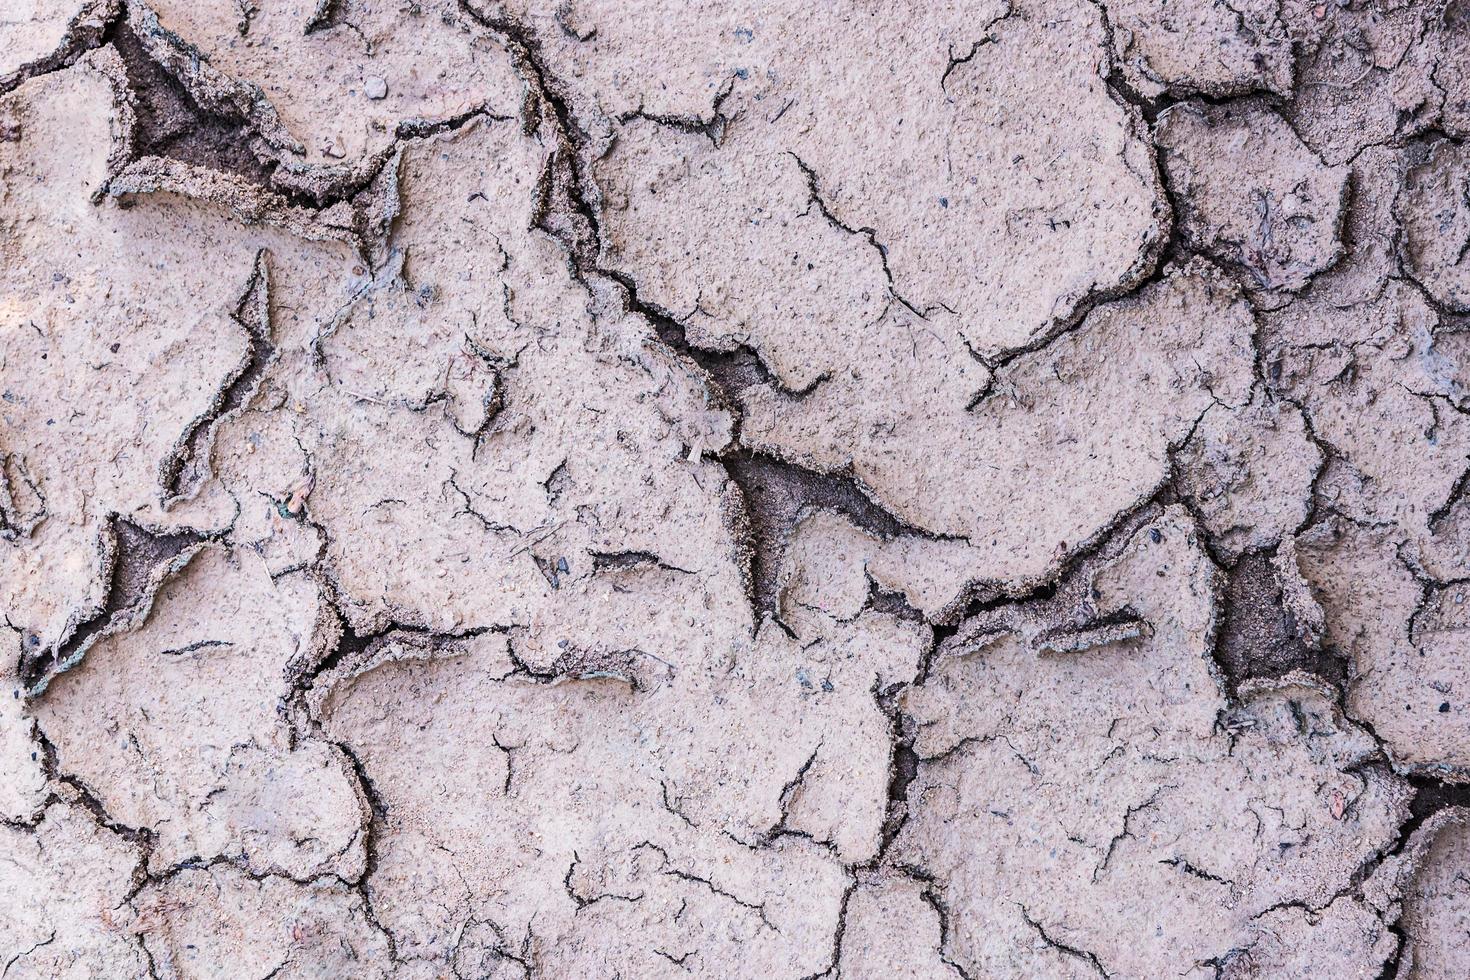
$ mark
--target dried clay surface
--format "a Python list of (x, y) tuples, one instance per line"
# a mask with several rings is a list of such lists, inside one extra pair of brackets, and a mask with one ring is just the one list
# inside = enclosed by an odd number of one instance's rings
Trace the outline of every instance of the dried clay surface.
[(1465, 980), (1470, 962), (1470, 1), (1451, 0), (1045, 0), (768, 2), (525, 0), (8, 0), (0, 9), (0, 977), (11, 978), (1103, 978)]

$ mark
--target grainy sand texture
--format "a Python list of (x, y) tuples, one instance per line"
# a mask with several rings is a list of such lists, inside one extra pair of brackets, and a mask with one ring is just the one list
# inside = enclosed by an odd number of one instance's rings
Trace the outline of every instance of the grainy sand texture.
[(20, 978), (989, 980), (993, 978), (1467, 980), (1470, 955), (1470, 0), (0, 0), (0, 976)]

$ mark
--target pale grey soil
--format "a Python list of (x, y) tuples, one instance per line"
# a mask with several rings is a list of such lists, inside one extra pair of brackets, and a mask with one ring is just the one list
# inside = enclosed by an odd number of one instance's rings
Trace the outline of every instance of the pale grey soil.
[(0, 11), (0, 609), (9, 695), (0, 702), (0, 974), (9, 977), (171, 977), (1332, 978), (1462, 980), (1470, 971), (1470, 6), (1461, 0), (981, 0), (977, 3), (390, 0), (13, 0)]

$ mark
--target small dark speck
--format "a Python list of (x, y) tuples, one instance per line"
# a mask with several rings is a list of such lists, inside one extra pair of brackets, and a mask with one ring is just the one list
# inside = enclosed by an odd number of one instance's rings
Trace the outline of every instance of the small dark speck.
[(1438, 709), (1440, 713), (1449, 713), (1450, 709), (1450, 705), (1447, 701), (1440, 704)]
[(38, 756), (36, 751), (31, 752), (31, 757), (32, 761), (36, 761)]
[(556, 566), (559, 573), (566, 574), (569, 572), (569, 567), (567, 559), (564, 556), (559, 558)]
[(118, 353), (120, 349), (120, 343), (116, 342), (109, 345), (109, 350), (114, 354)]
[(947, 197), (939, 197), (938, 201), (942, 208), (948, 209), (949, 205), (949, 201)]
[(733, 32), (737, 40), (743, 43), (750, 43), (753, 39), (753, 31), (746, 28), (736, 28)]
[(748, 70), (744, 68), (737, 68), (734, 73), (736, 76), (742, 80), (748, 79), (749, 75)]
[(1150, 531), (1150, 538), (1152, 542), (1156, 544), (1161, 542), (1163, 538), (1162, 532), (1156, 528), (1152, 528)]

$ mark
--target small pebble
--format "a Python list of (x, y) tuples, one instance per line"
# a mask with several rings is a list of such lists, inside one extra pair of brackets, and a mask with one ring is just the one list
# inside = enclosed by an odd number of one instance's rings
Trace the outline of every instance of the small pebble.
[(385, 98), (387, 94), (387, 85), (385, 80), (379, 77), (373, 76), (366, 79), (364, 85), (365, 93), (369, 99), (376, 100), (381, 100)]

